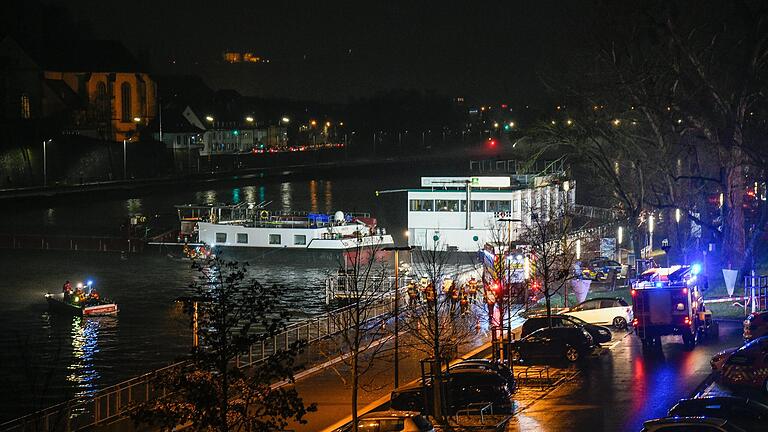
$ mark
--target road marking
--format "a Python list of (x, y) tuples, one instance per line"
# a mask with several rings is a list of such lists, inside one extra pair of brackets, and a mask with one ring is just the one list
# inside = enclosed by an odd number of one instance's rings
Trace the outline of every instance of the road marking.
[(612, 350), (618, 345), (627, 337), (632, 333), (630, 332), (626, 332), (622, 337), (613, 343), (606, 349), (611, 350)]

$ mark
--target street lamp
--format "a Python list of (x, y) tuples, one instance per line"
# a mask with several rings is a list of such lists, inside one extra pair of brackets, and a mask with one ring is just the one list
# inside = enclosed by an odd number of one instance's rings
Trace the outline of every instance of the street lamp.
[(399, 293), (400, 289), (399, 284), (399, 251), (408, 251), (412, 250), (412, 246), (398, 247), (393, 246), (391, 247), (384, 247), (382, 251), (394, 251), (395, 269), (395, 283), (394, 316), (394, 383), (394, 387), (397, 388), (399, 384)]
[(286, 116), (284, 116), (281, 118), (281, 122), (286, 124), (290, 122), (290, 118)]
[(46, 149), (47, 143), (52, 142), (52, 138), (48, 140), (43, 140), (43, 159), (44, 183), (44, 187), (47, 187), (47, 147)]
[(123, 164), (124, 180), (127, 180), (127, 167), (126, 169), (127, 163), (127, 141), (125, 138), (123, 141)]
[(248, 116), (245, 118), (246, 122), (251, 123), (255, 122), (254, 121), (254, 117), (250, 116)]
[(649, 254), (652, 254), (653, 250), (653, 244), (654, 222), (654, 216), (652, 213), (649, 217), (648, 221), (649, 243)]

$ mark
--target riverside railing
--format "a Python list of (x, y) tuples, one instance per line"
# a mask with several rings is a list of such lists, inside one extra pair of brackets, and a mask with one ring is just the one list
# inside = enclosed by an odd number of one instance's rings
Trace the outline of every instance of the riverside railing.
[[(0, 431), (21, 432), (43, 431), (50, 432), (71, 432), (113, 421), (128, 414), (138, 404), (167, 396), (167, 390), (162, 384), (161, 376), (174, 368), (182, 368), (190, 364), (185, 360), (100, 390), (94, 396), (74, 399), (10, 421), (0, 425)], [(269, 339), (251, 346), (247, 353), (237, 356), (234, 361), (237, 367), (244, 368), (255, 365), (265, 360), (278, 350), (288, 348), (294, 341), (303, 340), (312, 343), (325, 339), (346, 330), (340, 323), (349, 322), (340, 314), (349, 314), (353, 310), (350, 305), (316, 317), (290, 325), (282, 332)], [(375, 302), (365, 307), (366, 321), (392, 313), (394, 303), (394, 296), (385, 293)]]

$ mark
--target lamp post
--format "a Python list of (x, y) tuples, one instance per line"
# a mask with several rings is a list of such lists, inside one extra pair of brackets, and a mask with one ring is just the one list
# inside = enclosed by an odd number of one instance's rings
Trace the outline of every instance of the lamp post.
[(408, 251), (412, 250), (412, 246), (398, 247), (393, 246), (391, 247), (386, 247), (381, 250), (386, 251), (394, 251), (395, 269), (395, 278), (394, 323), (394, 387), (397, 388), (399, 384), (399, 288), (399, 251)]
[(52, 139), (48, 139), (50, 140), (43, 140), (43, 161), (44, 187), (47, 187), (47, 150), (46, 146), (48, 142), (52, 141)]
[[(507, 322), (507, 333), (508, 343), (511, 343), (512, 337), (512, 327), (511, 323), (512, 319), (511, 308), (511, 285), (510, 281), (511, 277), (510, 267), (511, 265), (510, 261), (512, 248), (512, 240), (511, 236), (512, 230), (512, 222), (518, 222), (522, 223), (522, 219), (503, 218), (499, 218), (498, 222), (507, 222), (508, 232), (508, 242), (505, 260), (506, 260), (506, 280), (504, 285), (506, 286), (507, 308), (508, 319)], [(512, 365), (509, 355), (509, 351), (507, 351), (507, 360), (511, 368)], [(500, 318), (503, 320), (503, 316)]]
[(123, 166), (124, 180), (127, 180), (127, 140), (123, 139)]

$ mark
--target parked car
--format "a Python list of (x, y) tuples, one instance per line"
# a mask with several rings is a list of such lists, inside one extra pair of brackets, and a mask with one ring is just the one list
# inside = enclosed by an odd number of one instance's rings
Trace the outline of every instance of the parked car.
[(763, 336), (768, 335), (768, 311), (760, 311), (758, 312), (754, 312), (747, 316), (743, 323), (743, 337), (745, 342), (748, 342), (756, 338)]
[[(358, 422), (358, 432), (435, 432), (432, 424), (422, 415), (418, 412), (410, 411), (402, 411), (388, 410), (390, 411), (370, 412), (359, 417)], [(353, 424), (351, 423), (335, 430), (334, 432), (350, 432), (354, 430)]]
[[(446, 409), (449, 415), (453, 415), (470, 404), (483, 403), (492, 403), (493, 413), (511, 413), (513, 409), (512, 392), (507, 384), (507, 380), (494, 371), (479, 368), (475, 369), (465, 369), (461, 368), (449, 372), (446, 377), (447, 401)], [(395, 410), (416, 411), (427, 414), (431, 414), (433, 396), (432, 383), (428, 381), (426, 388), (420, 382), (400, 387), (391, 392), (390, 407)], [(425, 391), (427, 405), (425, 407)]]
[(737, 347), (733, 347), (721, 351), (715, 354), (710, 361), (710, 364), (714, 372), (718, 372), (722, 371), (722, 368), (730, 355), (734, 352), (740, 348)]
[(448, 369), (452, 372), (461, 369), (482, 369), (495, 372), (505, 379), (510, 390), (513, 394), (516, 389), (516, 383), (514, 374), (510, 368), (506, 365), (497, 361), (493, 361), (488, 359), (467, 359), (453, 365)]
[(768, 394), (768, 336), (764, 336), (753, 340), (740, 348), (731, 354), (726, 361), (722, 369), (722, 380), (724, 384), (742, 387), (748, 387), (761, 389), (764, 393)]
[(535, 359), (564, 359), (571, 362), (575, 362), (592, 353), (594, 342), (590, 334), (582, 327), (554, 327), (540, 329), (519, 340), (512, 343), (510, 358), (514, 361), (527, 361)]
[[(612, 338), (612, 334), (609, 328), (602, 326), (588, 323), (574, 316), (564, 315), (552, 315), (552, 327), (577, 327), (581, 326), (590, 333), (595, 344), (605, 343), (610, 342)], [(524, 337), (536, 330), (549, 327), (549, 321), (546, 315), (531, 316), (523, 323), (521, 331), (521, 337)]]
[(725, 419), (705, 417), (669, 417), (667, 418), (657, 419), (646, 421), (641, 432), (748, 432), (733, 423)]
[(668, 417), (713, 417), (727, 420), (744, 429), (750, 431), (768, 427), (768, 406), (753, 400), (741, 397), (723, 396), (725, 397), (710, 397), (691, 399), (682, 399), (668, 411)]
[(624, 299), (618, 298), (594, 298), (580, 303), (566, 311), (562, 312), (562, 314), (573, 316), (592, 324), (611, 324), (618, 329), (626, 329), (629, 322), (632, 322), (633, 316), (632, 309)]

